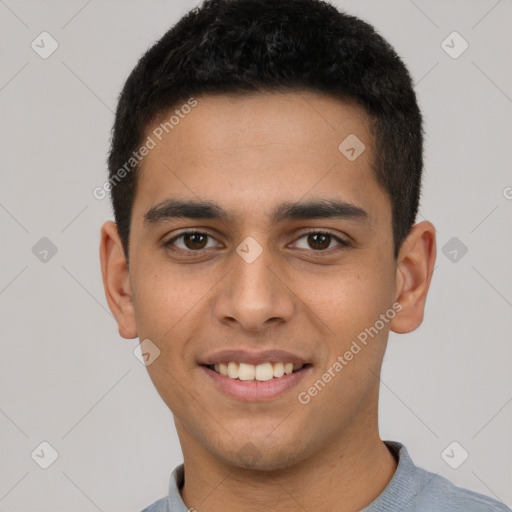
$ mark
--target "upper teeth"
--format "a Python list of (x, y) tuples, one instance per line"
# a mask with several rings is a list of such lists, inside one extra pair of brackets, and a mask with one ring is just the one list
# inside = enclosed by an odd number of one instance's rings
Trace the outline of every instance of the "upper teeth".
[(302, 364), (285, 363), (279, 362), (273, 364), (269, 362), (257, 365), (255, 365), (244, 363), (239, 363), (231, 361), (227, 364), (223, 363), (214, 364), (215, 371), (220, 374), (234, 379), (246, 380), (247, 381), (252, 380), (265, 381), (270, 380), (275, 377), (281, 377), (285, 374), (291, 374), (292, 372), (302, 368)]

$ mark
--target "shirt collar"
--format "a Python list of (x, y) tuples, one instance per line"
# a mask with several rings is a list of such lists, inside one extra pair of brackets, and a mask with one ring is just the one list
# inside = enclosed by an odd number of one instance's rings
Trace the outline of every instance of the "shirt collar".
[(184, 481), (184, 464), (182, 463), (175, 468), (170, 477), (169, 491), (168, 498), (169, 506), (169, 510), (179, 512), (189, 512), (181, 497), (180, 492), (183, 487)]
[(398, 462), (397, 467), (393, 476), (381, 494), (372, 502), (368, 506), (361, 510), (361, 512), (375, 512), (391, 510), (396, 510), (405, 511), (413, 508), (415, 498), (419, 491), (418, 486), (418, 479), (416, 473), (417, 468), (410, 457), (406, 448), (403, 444), (395, 441), (383, 441)]

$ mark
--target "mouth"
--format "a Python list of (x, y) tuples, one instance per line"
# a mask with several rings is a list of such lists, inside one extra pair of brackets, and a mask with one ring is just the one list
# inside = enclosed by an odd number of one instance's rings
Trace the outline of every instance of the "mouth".
[(267, 403), (271, 400), (277, 400), (295, 387), (314, 369), (311, 363), (273, 362), (265, 362), (254, 364), (232, 361), (225, 361), (220, 363), (203, 364), (199, 366), (208, 382), (213, 384), (213, 388), (207, 385), (206, 389), (212, 389), (231, 399), (244, 402), (254, 402)]
[(265, 382), (283, 378), (284, 376), (299, 372), (302, 370), (311, 366), (309, 363), (301, 364), (295, 364), (291, 362), (267, 362), (255, 365), (253, 364), (233, 361), (210, 364), (203, 365), (203, 366), (216, 373), (224, 377), (235, 380), (244, 381), (252, 381)]

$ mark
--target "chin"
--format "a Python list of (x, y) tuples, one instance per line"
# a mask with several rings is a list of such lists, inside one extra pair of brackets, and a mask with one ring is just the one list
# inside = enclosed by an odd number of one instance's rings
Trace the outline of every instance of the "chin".
[(255, 440), (245, 440), (237, 443), (240, 447), (239, 449), (215, 454), (220, 458), (228, 465), (251, 471), (268, 471), (281, 470), (292, 467), (298, 463), (306, 457), (303, 453), (300, 446), (297, 446), (297, 442), (293, 443), (267, 438), (259, 441)]

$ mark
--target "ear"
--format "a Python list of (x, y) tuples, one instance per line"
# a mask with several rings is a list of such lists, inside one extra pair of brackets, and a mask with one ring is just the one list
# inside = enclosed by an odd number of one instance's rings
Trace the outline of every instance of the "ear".
[(402, 308), (393, 319), (389, 328), (396, 333), (405, 333), (413, 331), (419, 327), (423, 320), (425, 304), (433, 272), (436, 256), (436, 234), (434, 226), (427, 220), (414, 225), (410, 233), (403, 243), (397, 259), (395, 297), (395, 302), (399, 302)]
[(104, 288), (106, 297), (109, 307), (117, 322), (119, 334), (124, 338), (128, 339), (137, 338), (137, 333), (128, 268), (122, 244), (118, 233), (117, 226), (113, 221), (106, 221), (101, 228), (100, 253), (101, 268)]

